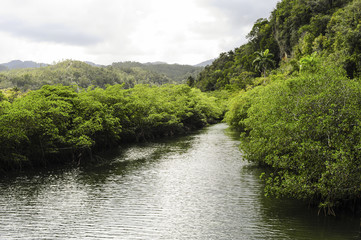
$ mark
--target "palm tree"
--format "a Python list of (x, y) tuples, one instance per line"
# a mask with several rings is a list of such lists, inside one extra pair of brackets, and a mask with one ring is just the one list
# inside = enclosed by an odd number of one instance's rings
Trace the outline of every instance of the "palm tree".
[(256, 51), (255, 53), (256, 57), (254, 60), (252, 64), (255, 65), (255, 70), (260, 72), (263, 73), (263, 76), (266, 77), (266, 72), (268, 68), (274, 65), (274, 61), (272, 58), (275, 56), (271, 53), (269, 53), (269, 49), (267, 49), (263, 52), (264, 51)]

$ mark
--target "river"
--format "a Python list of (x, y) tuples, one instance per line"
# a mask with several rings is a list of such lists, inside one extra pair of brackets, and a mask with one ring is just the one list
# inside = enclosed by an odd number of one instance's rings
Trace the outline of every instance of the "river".
[(291, 200), (268, 199), (263, 196), (263, 186), (259, 178), (260, 170), (242, 159), (236, 134), (229, 130), (225, 124), (217, 124), (187, 136), (134, 145), (110, 152), (96, 165), (50, 169), (8, 177), (0, 177), (0, 239), (163, 239), (213, 239), (217, 240), (248, 239), (360, 239), (359, 217), (345, 214), (332, 217), (318, 216), (317, 209), (310, 209), (303, 203)]

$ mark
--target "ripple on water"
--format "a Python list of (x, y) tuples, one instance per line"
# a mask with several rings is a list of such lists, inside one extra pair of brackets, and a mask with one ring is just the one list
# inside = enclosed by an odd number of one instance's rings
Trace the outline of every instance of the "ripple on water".
[(326, 220), (325, 224), (310, 211), (289, 201), (276, 201), (263, 198), (262, 185), (258, 177), (260, 171), (249, 167), (248, 163), (243, 160), (238, 148), (239, 142), (233, 138), (228, 131), (225, 135), (226, 124), (220, 124), (208, 128), (190, 136), (150, 143), (146, 143), (127, 148), (116, 157), (101, 165), (69, 170), (63, 169), (11, 179), (0, 179), (0, 239), (195, 239), (314, 239), (348, 239), (358, 234), (358, 223), (355, 219), (346, 217), (341, 221)]

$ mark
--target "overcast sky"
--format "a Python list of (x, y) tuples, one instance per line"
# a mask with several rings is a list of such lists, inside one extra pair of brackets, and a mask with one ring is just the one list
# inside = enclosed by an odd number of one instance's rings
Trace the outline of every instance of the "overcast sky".
[(196, 64), (217, 57), (222, 52), (232, 50), (247, 42), (246, 36), (258, 18), (268, 18), (279, 0), (30, 0), (1, 0), (0, 15), (0, 63), (8, 62), (15, 59), (51, 63), (67, 59), (87, 61), (108, 65), (113, 62), (126, 61), (152, 62), (157, 61), (184, 64)]

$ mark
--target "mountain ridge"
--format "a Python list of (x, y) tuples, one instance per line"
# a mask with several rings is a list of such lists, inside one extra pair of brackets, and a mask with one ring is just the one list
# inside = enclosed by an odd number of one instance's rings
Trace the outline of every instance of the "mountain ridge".
[[(2, 65), (2, 68), (0, 68), (0, 71), (7, 70), (19, 69), (30, 68), (38, 68), (47, 66), (50, 64), (43, 63), (39, 63), (32, 61), (31, 61), (13, 60), (12, 61), (5, 63), (0, 64), (1, 67)], [(5, 66), (6, 68), (6, 69), (4, 68)]]
[(199, 63), (195, 65), (192, 66), (199, 67), (205, 67), (212, 64), (216, 59), (215, 57), (214, 59), (210, 59), (203, 62)]
[[(0, 63), (0, 71), (17, 69), (32, 68), (36, 68), (43, 67), (51, 65), (55, 65), (53, 64), (44, 63), (40, 63), (30, 60), (22, 61), (24, 60), (15, 59), (8, 62)], [(176, 63), (172, 64), (165, 62), (159, 61), (142, 63), (140, 64), (147, 65), (176, 65), (187, 66), (200, 67), (204, 67), (210, 65), (216, 59), (210, 59), (193, 65), (191, 64), (180, 64)], [(118, 62), (113, 62), (112, 64), (106, 65), (99, 64), (89, 61), (81, 61), (88, 64), (92, 66), (97, 66), (99, 67), (104, 66), (108, 66)], [(129, 61), (122, 61), (125, 62), (131, 62)]]

